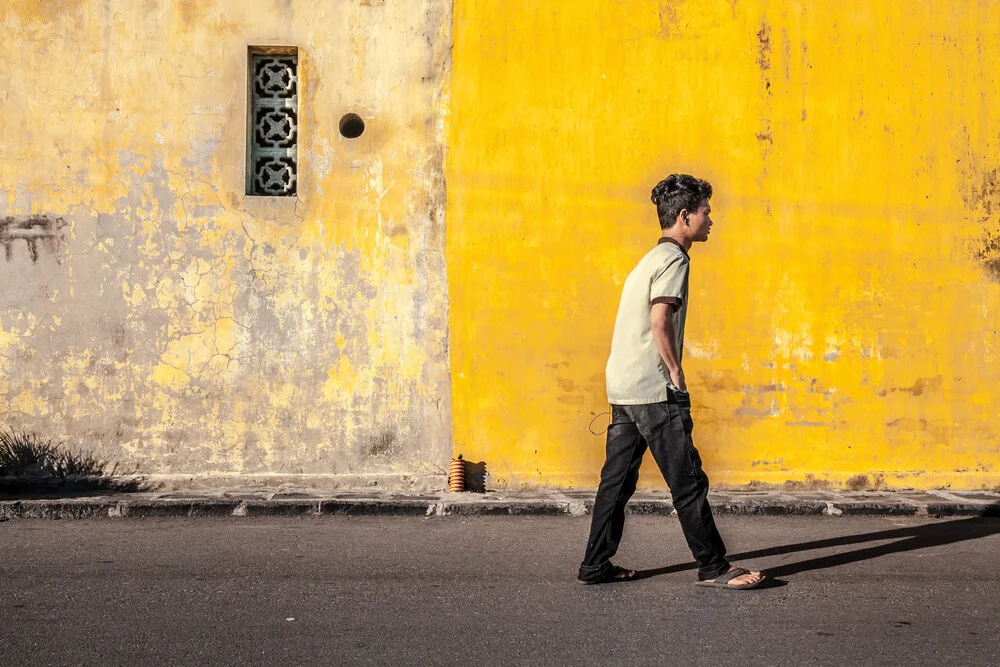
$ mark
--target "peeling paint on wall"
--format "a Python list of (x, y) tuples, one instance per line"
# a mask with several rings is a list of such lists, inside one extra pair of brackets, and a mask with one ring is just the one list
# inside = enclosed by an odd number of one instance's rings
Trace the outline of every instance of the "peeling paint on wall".
[[(411, 479), (438, 474), (452, 453), (447, 345), (447, 281), (444, 252), (444, 121), (450, 65), (451, 3), (292, 2), (254, 6), (232, 0), (135, 5), (87, 0), (61, 4), (17, 0), (0, 9), (6, 39), (0, 51), (0, 82), (8, 97), (0, 133), (0, 245), (11, 247), (0, 273), (0, 422), (86, 446), (104, 459), (135, 465), (142, 473), (200, 478), (212, 475), (317, 476), (330, 479)], [(297, 198), (245, 196), (247, 45), (296, 45), (300, 64), (300, 175)], [(348, 110), (362, 115), (369, 129), (355, 141), (340, 137), (337, 121)]]

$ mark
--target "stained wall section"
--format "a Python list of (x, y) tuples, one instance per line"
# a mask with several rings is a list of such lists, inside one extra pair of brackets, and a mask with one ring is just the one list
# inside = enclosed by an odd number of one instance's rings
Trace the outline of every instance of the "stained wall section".
[[(149, 474), (198, 477), (214, 475), (311, 475), (340, 480), (415, 480), (441, 470), (452, 450), (447, 345), (447, 294), (444, 249), (443, 123), (450, 63), (451, 6), (449, 2), (307, 1), (168, 0), (146, 3), (12, 0), (0, 10), (5, 38), (0, 46), (0, 242), (0, 420), (14, 428), (36, 431)], [(245, 186), (248, 45), (298, 46), (301, 91), (298, 196), (290, 198), (247, 197)], [(338, 120), (349, 111), (366, 119), (368, 131), (353, 141), (338, 135)]]
[[(620, 290), (627, 273), (660, 235), (648, 191), (672, 171), (694, 173), (714, 183), (712, 241), (694, 248), (685, 368), (694, 399), (695, 437), (710, 477), (717, 484), (771, 483), (800, 486), (993, 488), (1000, 483), (1000, 324), (999, 33), (1000, 5), (988, 2), (869, 3), (863, 7), (831, 2), (662, 1), (547, 3), (456, 0), (454, 68), (447, 168), (452, 359), (456, 452), (487, 462), (498, 485), (596, 485), (604, 453), (601, 431), (607, 422), (603, 375)], [(640, 484), (663, 487), (649, 460)]]

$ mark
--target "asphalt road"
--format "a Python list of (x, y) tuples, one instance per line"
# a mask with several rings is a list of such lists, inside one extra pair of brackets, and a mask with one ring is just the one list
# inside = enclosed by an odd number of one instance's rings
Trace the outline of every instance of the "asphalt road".
[(630, 517), (618, 563), (646, 571), (639, 582), (584, 587), (573, 582), (588, 527), (588, 518), (370, 518), (326, 517), (311, 519), (222, 519), (18, 521), (0, 522), (0, 665), (314, 664), (473, 665), (529, 664), (644, 665), (1000, 665), (1000, 519), (719, 518), (732, 555), (769, 573), (776, 585), (757, 591), (726, 591), (693, 586), (694, 573), (675, 518)]

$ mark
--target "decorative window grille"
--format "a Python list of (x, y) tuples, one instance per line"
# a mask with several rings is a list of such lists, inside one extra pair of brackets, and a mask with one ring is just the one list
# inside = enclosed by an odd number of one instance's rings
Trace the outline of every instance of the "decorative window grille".
[(266, 196), (296, 196), (298, 175), (297, 148), (299, 130), (298, 113), (298, 97), (299, 87), (297, 50), (268, 48), (250, 49), (250, 111), (248, 115), (248, 145), (247, 194)]

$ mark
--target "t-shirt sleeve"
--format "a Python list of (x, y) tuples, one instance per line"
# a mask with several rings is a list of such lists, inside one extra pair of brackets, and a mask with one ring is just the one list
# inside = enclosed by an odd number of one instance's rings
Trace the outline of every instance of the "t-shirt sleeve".
[(679, 308), (682, 304), (683, 300), (684, 287), (688, 276), (689, 264), (683, 257), (677, 256), (665, 264), (653, 277), (650, 292), (650, 301), (651, 305), (662, 303), (674, 306)]

